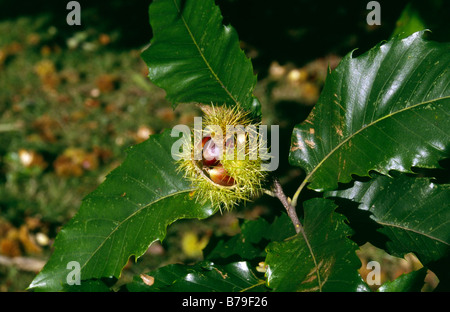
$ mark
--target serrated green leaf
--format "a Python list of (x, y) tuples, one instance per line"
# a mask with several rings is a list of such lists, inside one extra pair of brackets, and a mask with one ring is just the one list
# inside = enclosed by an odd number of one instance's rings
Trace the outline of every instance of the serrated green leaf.
[(386, 235), (389, 240), (386, 244), (387, 250), (390, 254), (401, 257), (410, 252), (414, 252), (424, 265), (441, 260), (449, 254), (450, 248), (450, 185), (442, 185), (433, 183), (427, 178), (410, 177), (404, 174), (397, 174), (392, 178), (377, 174), (372, 179), (366, 182), (355, 182), (353, 187), (343, 190), (328, 192), (324, 196), (346, 198), (360, 204), (358, 209), (368, 211), (372, 214), (370, 218), (382, 227), (378, 230)]
[(377, 291), (380, 292), (420, 292), (424, 284), (424, 280), (427, 273), (426, 267), (406, 274), (403, 274), (399, 277), (392, 281), (389, 281), (380, 286)]
[(214, 213), (210, 206), (197, 203), (189, 194), (194, 190), (191, 186), (176, 169), (171, 153), (172, 144), (178, 139), (170, 137), (170, 130), (162, 134), (154, 135), (141, 144), (129, 148), (127, 158), (119, 167), (112, 171), (101, 185), (84, 199), (79, 211), (75, 216), (58, 234), (54, 246), (54, 252), (43, 269), (32, 282), (29, 288), (33, 290), (48, 291), (59, 291), (67, 288), (66, 277), (70, 271), (66, 267), (70, 261), (78, 261), (81, 269), (81, 280), (113, 276), (119, 277), (122, 269), (131, 255), (140, 256), (146, 251), (151, 243), (164, 238), (167, 226), (178, 219), (187, 218), (206, 218)]
[(262, 257), (266, 257), (265, 248), (269, 241), (280, 241), (295, 234), (295, 231), (289, 218), (286, 213), (282, 213), (278, 218), (277, 216), (270, 225), (265, 219), (261, 218), (254, 220), (245, 220), (242, 224), (240, 233), (230, 238), (212, 242), (214, 245), (209, 252), (205, 253), (205, 249), (204, 251), (205, 259), (215, 261), (222, 260), (235, 256), (239, 257), (242, 260), (250, 261)]
[(258, 257), (265, 257), (264, 248), (266, 246), (259, 246), (258, 244), (263, 238), (263, 236), (269, 227), (268, 222), (262, 218), (255, 220), (245, 220), (241, 226), (241, 233), (227, 239), (222, 239), (217, 242), (213, 241), (215, 245), (210, 252), (205, 255), (205, 259), (212, 260), (221, 260), (236, 256), (243, 260), (252, 260)]
[(351, 232), (350, 228), (345, 224), (345, 218), (341, 215), (334, 212), (335, 206), (332, 201), (325, 199), (312, 199), (304, 202), (304, 217), (303, 224), (305, 236), (300, 233), (284, 242), (271, 243), (267, 248), (267, 255), (266, 259), (268, 286), (275, 291), (358, 291), (362, 281), (357, 271), (362, 265), (356, 255), (357, 246), (347, 238)]
[(205, 261), (192, 265), (188, 265), (174, 264), (163, 267), (153, 272), (148, 273), (148, 275), (154, 277), (154, 284), (150, 286), (145, 284), (140, 277), (134, 277), (133, 282), (127, 285), (128, 290), (134, 292), (158, 292), (162, 291), (167, 292), (223, 292), (268, 291), (264, 285), (265, 281), (257, 277), (256, 273), (252, 269), (248, 262), (237, 262), (224, 265), (217, 265), (212, 262)]
[(64, 290), (70, 292), (110, 292), (112, 291), (108, 285), (106, 284), (101, 280), (85, 280), (79, 285), (73, 284), (75, 285), (66, 285), (64, 286)]
[(214, 0), (204, 0), (200, 1), (192, 0), (156, 0), (150, 5), (149, 16), (154, 35), (149, 48), (142, 53), (142, 57), (149, 67), (149, 76), (152, 82), (167, 91), (167, 99), (174, 104), (192, 102), (235, 105), (239, 103), (243, 108), (252, 111), (256, 116), (260, 116), (260, 102), (252, 95), (256, 82), (256, 77), (253, 73), (251, 62), (240, 48), (237, 33), (232, 27), (223, 25), (221, 13), (219, 7), (215, 5)]
[(379, 45), (359, 57), (353, 58), (351, 53), (344, 58), (339, 65), (327, 78), (324, 89), (317, 104), (306, 121), (296, 126), (293, 132), (289, 160), (292, 165), (303, 167), (307, 173), (306, 178), (293, 199), (295, 203), (301, 189), (308, 183), (308, 187), (319, 191), (336, 189), (338, 182), (345, 183), (351, 181), (352, 174), (366, 177), (371, 169), (387, 175), (390, 169), (410, 173), (413, 166), (437, 169), (439, 161), (448, 156), (450, 145), (450, 44), (427, 41), (423, 40), (424, 32), (418, 32), (405, 39), (396, 38)]

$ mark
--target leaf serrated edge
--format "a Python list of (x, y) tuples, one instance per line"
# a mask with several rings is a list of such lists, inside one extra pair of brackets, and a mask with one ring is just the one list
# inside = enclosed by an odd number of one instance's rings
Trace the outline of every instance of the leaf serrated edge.
[(450, 95), (415, 104), (404, 108), (384, 116), (378, 119), (371, 122), (355, 132), (350, 135), (333, 148), (313, 169), (305, 178), (295, 193), (292, 199), (291, 204), (295, 207), (297, 204), (298, 198), (301, 192), (306, 185), (309, 181), (309, 180), (325, 161), (335, 152), (343, 145), (353, 138), (361, 132), (365, 130), (383, 120), (391, 117), (397, 114), (416, 108), (420, 106), (429, 104), (435, 102), (450, 99)]

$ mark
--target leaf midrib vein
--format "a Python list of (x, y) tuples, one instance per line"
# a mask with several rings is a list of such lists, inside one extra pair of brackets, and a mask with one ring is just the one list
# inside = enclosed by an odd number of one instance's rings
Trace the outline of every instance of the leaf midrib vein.
[(110, 237), (120, 228), (122, 224), (128, 221), (128, 220), (149, 207), (160, 201), (170, 197), (185, 193), (187, 193), (191, 192), (195, 190), (194, 188), (190, 188), (190, 189), (178, 191), (173, 193), (168, 194), (157, 199), (147, 204), (141, 208), (137, 210), (131, 214), (126, 218), (118, 223), (116, 227), (108, 234), (102, 242), (91, 255), (83, 264), (80, 269), (82, 269), (90, 262), (93, 257), (103, 246)]
[(201, 50), (201, 49), (189, 26), (182, 13), (178, 5), (176, 0), (173, 0), (175, 6), (188, 33), (190, 37), (197, 49), (197, 50), (203, 61), (215, 79), (225, 91), (227, 94), (237, 106), (238, 102), (234, 97), (218, 76), (217, 74), (212, 68), (210, 64)]
[(446, 99), (450, 99), (450, 95), (438, 98), (427, 101), (418, 103), (388, 114), (380, 118), (373, 121), (350, 135), (332, 149), (313, 169), (305, 178), (303, 182), (300, 186), (293, 198), (293, 203), (296, 204), (296, 199), (299, 193), (303, 188), (309, 180), (328, 158), (330, 158), (332, 154), (338, 150), (342, 146), (361, 132), (365, 130), (383, 120), (391, 117), (395, 115), (411, 109), (417, 108), (417, 107), (431, 103), (444, 100)]
[(403, 226), (404, 225), (389, 223), (390, 222), (377, 221), (378, 224), (385, 226), (397, 228), (401, 229), (407, 232), (407, 233), (412, 232), (428, 238), (435, 241), (439, 242), (448, 246), (450, 246), (450, 243), (447, 242), (439, 238), (435, 237), (431, 235), (418, 230), (417, 230)]

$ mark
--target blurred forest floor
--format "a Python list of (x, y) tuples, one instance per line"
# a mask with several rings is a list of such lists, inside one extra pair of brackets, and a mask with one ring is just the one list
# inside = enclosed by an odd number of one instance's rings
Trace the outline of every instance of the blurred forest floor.
[[(166, 100), (164, 91), (151, 84), (147, 77), (147, 68), (139, 55), (151, 37), (147, 14), (148, 3), (111, 1), (105, 11), (98, 1), (80, 1), (82, 8), (82, 26), (72, 27), (65, 24), (66, 10), (58, 1), (44, 1), (44, 5), (21, 8), (19, 4), (9, 7), (1, 0), (0, 30), (0, 291), (23, 291), (48, 258), (57, 233), (77, 211), (83, 198), (100, 184), (108, 173), (124, 160), (127, 147), (145, 141), (148, 136), (179, 124), (190, 124), (200, 113), (194, 104), (179, 105), (174, 111)], [(383, 10), (383, 25), (369, 28), (365, 21), (367, 11), (364, 6), (351, 1), (348, 7), (338, 7), (332, 1), (324, 12), (320, 13), (320, 6), (311, 0), (290, 8), (288, 0), (279, 2), (276, 8), (272, 2), (238, 1), (219, 1), (226, 21), (236, 27), (242, 41), (242, 47), (253, 61), (259, 80), (255, 93), (263, 104), (264, 124), (280, 124), (280, 167), (277, 172), (290, 195), (301, 180), (302, 171), (286, 164), (292, 127), (303, 120), (317, 100), (324, 83), (328, 67), (335, 68), (343, 55), (358, 47), (364, 51), (391, 35), (405, 2)], [(223, 215), (217, 215), (204, 221), (184, 220), (170, 226), (165, 242), (153, 244), (138, 262), (131, 261), (124, 271), (123, 278), (171, 263), (198, 260), (211, 235), (235, 235), (239, 230), (239, 220), (278, 214), (282, 208), (278, 203), (265, 200)], [(421, 265), (410, 256), (409, 261), (388, 256), (373, 246), (364, 246), (360, 254), (363, 264), (374, 258), (386, 264), (383, 279), (392, 279)]]

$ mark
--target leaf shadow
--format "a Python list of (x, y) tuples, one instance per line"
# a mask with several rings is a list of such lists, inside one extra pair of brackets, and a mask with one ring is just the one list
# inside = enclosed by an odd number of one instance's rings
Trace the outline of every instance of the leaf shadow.
[[(353, 231), (353, 233), (350, 238), (352, 240), (360, 246), (361, 246), (368, 242), (377, 247), (382, 249), (386, 249), (386, 244), (390, 239), (384, 234), (378, 231), (382, 226), (377, 223), (372, 217), (372, 212), (358, 208), (361, 204), (348, 199), (335, 196), (326, 197), (334, 202), (338, 207), (335, 211), (345, 216), (348, 224)], [(366, 182), (370, 180), (370, 177), (359, 177), (353, 176), (353, 180), (347, 184), (339, 183), (338, 190), (344, 190), (354, 186), (355, 181)]]
[(409, 176), (430, 178), (432, 182), (439, 184), (450, 184), (450, 158), (446, 158), (438, 162), (440, 168), (434, 168), (432, 169), (428, 168), (412, 167), (413, 174), (406, 174)]

